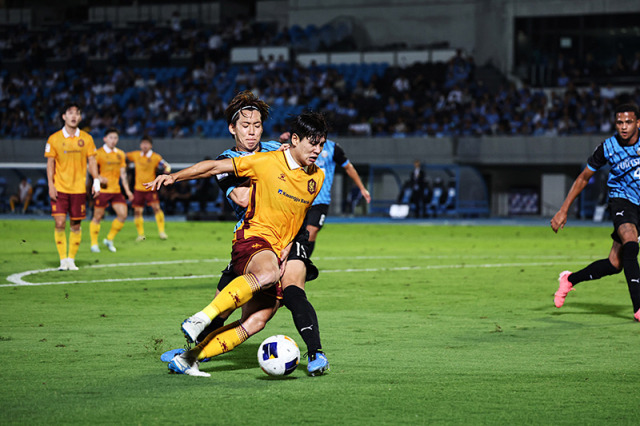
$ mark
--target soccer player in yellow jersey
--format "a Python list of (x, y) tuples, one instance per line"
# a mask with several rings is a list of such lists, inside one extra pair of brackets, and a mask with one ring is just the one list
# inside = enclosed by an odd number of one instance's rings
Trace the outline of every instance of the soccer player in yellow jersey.
[(170, 165), (157, 153), (152, 150), (152, 141), (151, 137), (145, 135), (141, 140), (140, 145), (140, 150), (127, 153), (127, 160), (133, 163), (135, 167), (134, 199), (132, 203), (134, 210), (134, 222), (138, 235), (136, 241), (140, 242), (146, 240), (144, 229), (144, 221), (143, 214), (145, 205), (149, 205), (153, 210), (155, 217), (160, 239), (166, 240), (168, 238), (165, 232), (165, 216), (161, 209), (157, 191), (145, 188), (144, 183), (149, 182), (155, 179), (157, 170), (162, 169), (165, 173), (169, 173), (171, 169)]
[[(101, 183), (106, 185), (106, 180), (99, 175), (95, 158), (96, 152), (95, 144), (91, 135), (79, 129), (78, 125), (82, 119), (80, 107), (73, 103), (65, 106), (61, 117), (64, 123), (63, 128), (49, 137), (45, 149), (45, 156), (47, 160), (47, 172), (49, 195), (51, 201), (52, 215), (55, 221), (55, 228), (54, 237), (60, 260), (59, 270), (79, 270), (75, 263), (75, 257), (78, 251), (81, 240), (81, 220), (86, 217), (86, 190), (87, 168), (94, 179), (92, 187), (92, 194), (96, 197), (100, 190)], [(65, 231), (67, 213), (69, 216), (70, 232), (68, 245)]]
[(112, 222), (109, 234), (103, 242), (111, 252), (116, 252), (113, 240), (119, 231), (123, 228), (127, 215), (127, 205), (120, 184), (120, 180), (129, 201), (133, 200), (134, 196), (130, 189), (126, 171), (125, 153), (116, 147), (119, 140), (118, 130), (114, 128), (107, 129), (103, 138), (104, 143), (103, 147), (97, 150), (96, 159), (100, 175), (107, 179), (106, 187), (102, 189), (95, 201), (94, 214), (90, 223), (91, 251), (97, 254), (100, 250), (98, 243), (101, 221), (109, 204), (111, 205), (116, 214), (116, 218)]
[[(250, 178), (249, 206), (235, 233), (232, 246), (232, 263), (234, 272), (239, 275), (220, 292), (209, 305), (183, 323), (183, 330), (194, 339), (218, 314), (233, 310), (249, 302), (255, 302), (252, 311), (244, 311), (240, 325), (233, 323), (211, 334), (195, 348), (175, 357), (169, 364), (169, 369), (182, 374), (205, 376), (210, 374), (199, 371), (197, 361), (226, 352), (246, 340), (250, 334), (245, 326), (250, 326), (251, 313), (270, 308), (273, 316), (279, 305), (277, 299), (268, 300), (266, 290), (276, 287), (276, 293), (281, 293), (278, 283), (281, 276), (286, 270), (284, 261), (286, 252), (303, 223), (305, 215), (319, 191), (324, 180), (324, 173), (314, 164), (326, 141), (327, 127), (323, 115), (316, 113), (303, 113), (294, 120), (290, 150), (254, 154), (229, 159), (204, 161), (173, 174), (159, 176), (146, 186), (155, 189), (183, 180), (209, 177), (222, 173), (234, 172), (236, 176)], [(218, 337), (225, 331), (237, 335), (221, 341)], [(252, 300), (253, 296), (259, 292), (258, 300)]]

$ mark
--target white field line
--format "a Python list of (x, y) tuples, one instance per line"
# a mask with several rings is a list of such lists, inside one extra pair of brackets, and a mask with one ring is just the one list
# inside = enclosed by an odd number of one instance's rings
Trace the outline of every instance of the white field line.
[[(498, 268), (532, 266), (550, 266), (564, 264), (584, 263), (589, 260), (584, 260), (545, 262), (486, 263), (478, 264), (459, 263), (442, 265), (428, 265), (397, 267), (357, 268), (326, 270), (321, 270), (322, 273), (344, 273), (423, 270), (446, 269), (481, 268)], [(47, 269), (31, 270), (13, 274), (6, 278), (12, 284), (0, 284), (0, 287), (31, 286), (70, 284), (97, 283), (167, 280), (186, 279), (201, 279), (218, 278), (221, 274), (201, 275), (185, 275), (156, 277), (122, 278), (61, 281), (33, 283), (23, 278), (36, 274), (57, 271), (56, 267)], [(205, 259), (199, 260), (189, 259), (187, 260), (140, 262), (109, 264), (92, 265), (81, 268), (101, 268), (158, 265), (211, 262), (227, 263), (228, 259)], [(405, 257), (393, 256), (369, 257), (351, 257), (355, 260), (378, 259), (401, 259)], [(416, 259), (449, 259), (454, 256), (423, 256)], [(465, 256), (464, 260), (488, 258), (497, 258), (488, 256)], [(535, 258), (540, 259), (553, 258), (557, 260), (557, 256), (542, 256)], [(512, 256), (508, 258), (517, 258), (521, 257), (531, 259), (531, 256)], [(323, 260), (338, 259), (344, 259), (324, 257)]]

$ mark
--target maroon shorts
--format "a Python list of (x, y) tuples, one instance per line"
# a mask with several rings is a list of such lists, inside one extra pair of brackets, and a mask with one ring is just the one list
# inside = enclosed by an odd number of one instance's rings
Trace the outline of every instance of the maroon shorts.
[(105, 208), (110, 204), (108, 203), (115, 204), (126, 204), (126, 201), (124, 197), (121, 193), (104, 193), (100, 192), (97, 198), (95, 198), (95, 207), (101, 208)]
[(157, 191), (144, 191), (134, 190), (134, 198), (132, 204), (133, 207), (143, 207), (150, 204), (159, 203), (158, 195)]
[(68, 213), (71, 220), (82, 220), (86, 218), (86, 205), (87, 197), (86, 193), (80, 194), (71, 194), (58, 192), (56, 201), (51, 200), (51, 204), (52, 216), (67, 215)]
[[(233, 272), (238, 275), (244, 275), (248, 264), (254, 255), (260, 252), (267, 250), (275, 252), (270, 243), (261, 237), (249, 237), (249, 238), (236, 241), (232, 246), (231, 263)], [(280, 281), (277, 284), (266, 289), (260, 290), (265, 294), (282, 299), (282, 287)], [(282, 264), (277, 254), (278, 264)]]

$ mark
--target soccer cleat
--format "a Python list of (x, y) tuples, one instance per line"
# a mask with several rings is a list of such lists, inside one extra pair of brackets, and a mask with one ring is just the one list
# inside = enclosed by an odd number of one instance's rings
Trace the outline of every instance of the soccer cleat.
[(103, 244), (107, 247), (110, 252), (114, 252), (115, 253), (117, 251), (112, 240), (104, 239), (103, 242)]
[(60, 265), (58, 269), (60, 271), (65, 271), (69, 270), (68, 264), (67, 262), (67, 258), (60, 260)]
[(329, 370), (329, 364), (328, 360), (326, 356), (323, 352), (319, 351), (314, 354), (309, 355), (308, 361), (309, 360), (307, 368), (310, 376), (318, 376)]
[(640, 308), (634, 315), (635, 320), (640, 322)]
[(100, 253), (100, 249), (98, 245), (96, 244), (97, 245), (92, 245), (90, 250), (92, 251), (90, 252), (96, 253)]
[(164, 232), (160, 232), (159, 234), (159, 238), (162, 240), (164, 240), (168, 239), (168, 235)]
[(572, 273), (569, 271), (564, 271), (560, 273), (558, 280), (559, 282), (559, 289), (555, 292), (554, 297), (554, 302), (556, 307), (559, 308), (563, 306), (566, 297), (569, 291), (574, 290), (571, 282), (569, 282), (568, 277)]
[(169, 362), (177, 355), (179, 355), (187, 351), (183, 348), (176, 348), (178, 349), (173, 349), (165, 352), (160, 356), (161, 361), (165, 362)]
[(67, 264), (68, 270), (78, 270), (80, 269), (76, 266), (73, 258), (67, 258)]
[(205, 377), (209, 377), (212, 375), (210, 374), (199, 370), (199, 363), (200, 362), (196, 361), (192, 364), (190, 364), (183, 353), (174, 356), (168, 364), (168, 368), (170, 373), (184, 374), (187, 375)]
[(194, 343), (201, 332), (205, 329), (208, 324), (201, 318), (199, 317), (199, 313), (194, 315), (183, 321), (181, 325), (181, 329), (188, 343)]
[(136, 242), (141, 242), (146, 240), (146, 239), (145, 235), (140, 235), (136, 238)]

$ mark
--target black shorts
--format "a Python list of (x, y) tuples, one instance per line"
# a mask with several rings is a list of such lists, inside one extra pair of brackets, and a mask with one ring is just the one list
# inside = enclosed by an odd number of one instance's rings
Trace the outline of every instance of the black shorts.
[(306, 267), (306, 276), (305, 281), (308, 282), (316, 279), (319, 274), (317, 267), (313, 264), (308, 254), (310, 251), (309, 234), (304, 225), (294, 240), (287, 260), (300, 260), (304, 262)]
[(318, 228), (322, 228), (325, 220), (328, 213), (329, 205), (327, 204), (318, 204), (314, 205), (308, 210), (305, 221), (309, 225), (314, 226)]
[(640, 206), (638, 206), (628, 200), (621, 198), (610, 198), (608, 207), (614, 226), (614, 230), (611, 235), (611, 238), (618, 243), (622, 243), (617, 231), (621, 225), (629, 223), (635, 225), (638, 230), (638, 219), (640, 216)]

